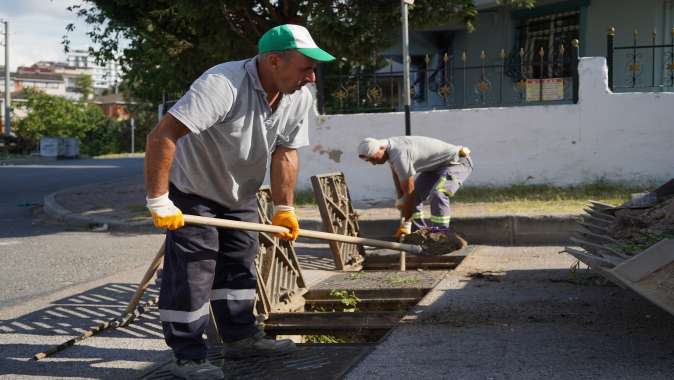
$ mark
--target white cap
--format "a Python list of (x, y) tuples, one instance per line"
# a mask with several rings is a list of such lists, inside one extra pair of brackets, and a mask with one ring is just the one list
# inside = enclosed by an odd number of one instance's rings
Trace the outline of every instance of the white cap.
[(359, 143), (357, 151), (359, 156), (363, 156), (369, 158), (373, 156), (382, 146), (386, 146), (387, 144), (386, 140), (381, 140), (369, 137), (364, 139)]

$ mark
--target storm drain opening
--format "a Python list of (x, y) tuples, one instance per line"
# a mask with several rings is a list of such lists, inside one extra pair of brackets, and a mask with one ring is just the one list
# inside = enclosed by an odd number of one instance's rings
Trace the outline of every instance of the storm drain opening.
[[(290, 338), (297, 343), (297, 350), (289, 354), (269, 357), (253, 357), (235, 360), (225, 359), (222, 354), (223, 347), (214, 322), (209, 323), (206, 333), (209, 348), (208, 358), (222, 366), (227, 379), (340, 379), (357, 363), (365, 358), (373, 349), (403, 318), (432, 289), (442, 280), (447, 272), (457, 266), (469, 252), (470, 247), (442, 256), (408, 256), (407, 271), (399, 271), (398, 252), (381, 250), (364, 255), (365, 251), (361, 246), (350, 244), (330, 244), (337, 272), (310, 287), (305, 281), (293, 243), (279, 240), (270, 234), (260, 233), (260, 248), (256, 261), (257, 281), (255, 313), (267, 336), (278, 339)], [(320, 207), (324, 216), (336, 213), (340, 217), (331, 221), (334, 232), (358, 236), (357, 216), (353, 210), (343, 176), (340, 182), (321, 183), (321, 189), (331, 189), (335, 201), (321, 200), (334, 208)], [(261, 222), (270, 224), (273, 207), (270, 188), (262, 188), (258, 193), (258, 211)], [(170, 371), (171, 359), (146, 372), (145, 379), (174, 379)]]
[(299, 343), (326, 344), (375, 344), (392, 329), (410, 309), (412, 309), (431, 288), (404, 288), (358, 289), (334, 288), (332, 289), (315, 289), (305, 293), (305, 311), (292, 313), (272, 313), (264, 323), (266, 334), (280, 338), (290, 338)]
[[(262, 324), (267, 335), (278, 339), (291, 338), (297, 343), (297, 350), (289, 354), (269, 357), (255, 357), (233, 360), (223, 358), (221, 344), (212, 344), (208, 357), (211, 361), (220, 362), (227, 379), (340, 379), (355, 365), (366, 357), (376, 346), (401, 320), (445, 275), (445, 271), (401, 272), (380, 271), (376, 272), (343, 272), (334, 274), (315, 285), (303, 295), (304, 305), (302, 311), (269, 313)], [(165, 362), (142, 378), (149, 379), (173, 379), (170, 369), (171, 362)]]

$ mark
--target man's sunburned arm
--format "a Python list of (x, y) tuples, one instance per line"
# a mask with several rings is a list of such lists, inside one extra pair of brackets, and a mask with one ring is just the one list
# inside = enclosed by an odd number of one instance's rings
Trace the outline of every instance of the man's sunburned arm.
[(159, 196), (168, 192), (170, 170), (175, 153), (177, 141), (189, 132), (188, 128), (171, 114), (166, 114), (155, 127), (147, 136), (146, 150), (144, 164), (145, 184), (145, 188), (148, 198), (154, 198)]
[(297, 177), (299, 169), (299, 159), (296, 149), (287, 148), (279, 146), (272, 155), (270, 181), (273, 201), (275, 205), (282, 205), (293, 206), (294, 200), (294, 195)]

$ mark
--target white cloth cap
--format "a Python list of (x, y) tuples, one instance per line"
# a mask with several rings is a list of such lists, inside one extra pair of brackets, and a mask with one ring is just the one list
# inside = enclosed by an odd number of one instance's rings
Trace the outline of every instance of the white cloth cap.
[(373, 138), (369, 137), (364, 139), (359, 143), (357, 151), (359, 156), (372, 157), (382, 146), (386, 146), (387, 144), (385, 140), (380, 140)]

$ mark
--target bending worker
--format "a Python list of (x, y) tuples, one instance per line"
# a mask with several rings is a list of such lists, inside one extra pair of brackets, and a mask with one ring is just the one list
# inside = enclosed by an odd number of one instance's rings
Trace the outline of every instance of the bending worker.
[(306, 84), (315, 82), (315, 68), (319, 62), (331, 61), (335, 58), (318, 47), (304, 26), (282, 25), (267, 31), (259, 40), (257, 56), (246, 60), (222, 63), (208, 70), (195, 80), (188, 91), (166, 114), (148, 136), (145, 160), (145, 183), (148, 207), (156, 227), (166, 228), (165, 255), (159, 302), (159, 312), (165, 339), (176, 357), (171, 372), (182, 378), (224, 378), (223, 370), (206, 361), (207, 348), (202, 336), (212, 310), (219, 332), (225, 344), (224, 356), (241, 357), (289, 352), (295, 348), (293, 341), (267, 339), (255, 323), (253, 307), (256, 296), (256, 280), (255, 259), (258, 252), (258, 233), (184, 224), (183, 213), (258, 223), (256, 195), (270, 166), (270, 181), (275, 209), (273, 224), (286, 227), (291, 231), (278, 237), (290, 240), (296, 239), (299, 228), (293, 205), (298, 165), (297, 149), (308, 144), (308, 113), (313, 104), (313, 97)]
[(358, 145), (358, 154), (360, 158), (375, 165), (389, 162), (397, 195), (396, 207), (402, 212), (401, 224), (395, 235), (398, 239), (403, 235), (410, 234), (412, 231), (426, 226), (422, 209), (423, 203), (428, 197), (431, 208), (430, 226), (447, 230), (450, 222), (450, 198), (456, 193), (473, 170), (473, 163), (470, 157), (470, 150), (466, 147), (454, 145), (433, 138), (420, 136), (405, 136), (382, 139), (366, 138)]

